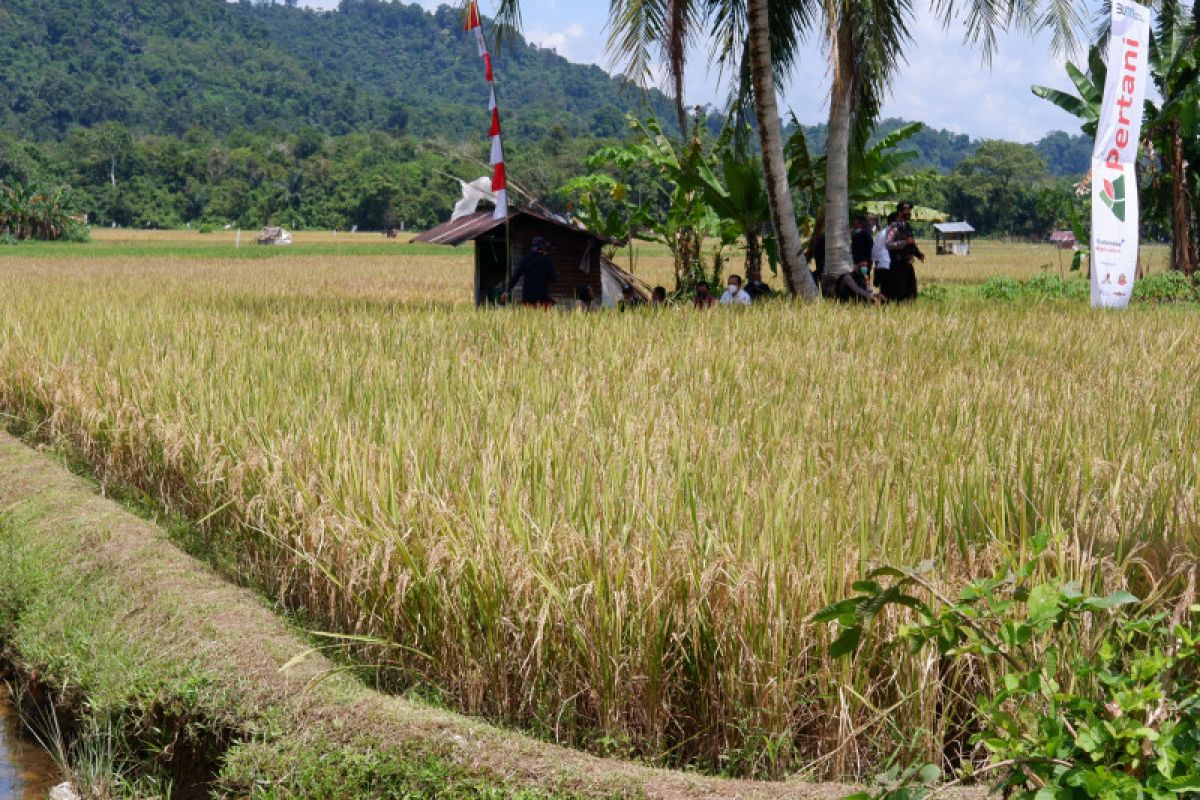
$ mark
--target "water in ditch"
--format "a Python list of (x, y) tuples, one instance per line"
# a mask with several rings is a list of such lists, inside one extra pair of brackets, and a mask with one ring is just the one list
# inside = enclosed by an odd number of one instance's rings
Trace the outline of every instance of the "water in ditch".
[(58, 782), (57, 771), (48, 754), (26, 734), (18, 717), (7, 686), (0, 680), (0, 800), (45, 800), (52, 786)]

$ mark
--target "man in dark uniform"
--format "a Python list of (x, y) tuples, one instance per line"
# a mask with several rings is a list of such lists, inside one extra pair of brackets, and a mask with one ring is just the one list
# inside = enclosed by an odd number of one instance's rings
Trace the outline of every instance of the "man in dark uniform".
[(750, 295), (752, 301), (756, 302), (764, 298), (769, 298), (774, 296), (774, 292), (770, 285), (763, 281), (761, 267), (751, 267), (748, 273), (748, 281), (744, 288), (745, 292)]
[(914, 258), (924, 262), (925, 257), (916, 244), (914, 233), (910, 223), (912, 214), (912, 203), (902, 202), (898, 205), (896, 220), (889, 227), (886, 242), (886, 246), (891, 258), (889, 284), (886, 290), (888, 301), (902, 302), (915, 299), (918, 293), (917, 280), (913, 263)]
[(856, 268), (865, 265), (869, 273), (872, 259), (871, 254), (874, 243), (867, 217), (859, 215), (854, 218), (851, 234), (851, 247), (852, 261)]
[(522, 305), (551, 308), (555, 303), (550, 294), (550, 285), (556, 281), (557, 276), (553, 263), (548, 255), (550, 248), (549, 243), (544, 237), (536, 236), (532, 239), (529, 253), (520, 261), (508, 285), (509, 294), (523, 277)]

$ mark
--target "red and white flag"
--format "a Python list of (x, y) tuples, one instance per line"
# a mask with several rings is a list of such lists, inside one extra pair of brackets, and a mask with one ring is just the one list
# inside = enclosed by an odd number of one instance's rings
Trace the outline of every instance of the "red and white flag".
[(490, 164), (494, 169), (492, 181), (492, 190), (496, 197), (494, 219), (503, 219), (508, 216), (507, 185), (499, 107), (496, 94), (492, 60), (486, 44), (481, 18), (476, 0), (471, 0), (468, 5), (466, 31), (474, 31), (479, 53), (484, 60), (486, 79), (490, 87), (488, 109), (491, 115), (491, 123), (489, 134), (491, 141)]
[(482, 58), (487, 52), (487, 48), (477, 4), (473, 2), (469, 4), (466, 31), (474, 31), (476, 39), (479, 54)]

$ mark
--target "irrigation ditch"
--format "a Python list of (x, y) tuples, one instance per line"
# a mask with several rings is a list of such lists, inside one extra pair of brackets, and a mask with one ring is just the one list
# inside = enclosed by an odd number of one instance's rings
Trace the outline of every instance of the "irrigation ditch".
[(0, 797), (22, 800), (44, 800), (53, 786), (57, 784), (61, 776), (54, 761), (38, 741), (30, 735), (21, 719), (16, 699), (11, 695), (9, 687), (14, 676), (0, 664)]
[(124, 789), (133, 796), (212, 797), (286, 798), (298, 797), (575, 798), (816, 798), (834, 800), (854, 790), (843, 784), (723, 780), (594, 757), (491, 726), (420, 702), (377, 692), (313, 648), (313, 642), (250, 590), (229, 584), (208, 566), (177, 548), (163, 530), (97, 493), (97, 487), (9, 434), (0, 433), (0, 639), (5, 657), (32, 692), (53, 707), (63, 738), (90, 766), (108, 759)]

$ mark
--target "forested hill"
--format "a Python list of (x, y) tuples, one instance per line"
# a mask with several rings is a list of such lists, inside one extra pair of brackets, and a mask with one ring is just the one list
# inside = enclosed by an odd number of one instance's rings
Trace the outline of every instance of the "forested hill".
[[(486, 99), (481, 62), (463, 27), (461, 12), (446, 6), (431, 14), (418, 5), (368, 0), (343, 0), (337, 13), (323, 13), (282, 4), (229, 3), (221, 0), (5, 0), (0, 5), (0, 129), (37, 141), (64, 137), (73, 126), (91, 127), (107, 121), (121, 122), (135, 134), (180, 135), (197, 126), (221, 136), (237, 129), (283, 132), (312, 125), (332, 135), (376, 129), (458, 139), (478, 128)], [(650, 103), (658, 115), (670, 119), (668, 101), (657, 91), (644, 96), (595, 66), (578, 65), (514, 36), (497, 54), (497, 77), (501, 83), (507, 129), (527, 139), (538, 139), (557, 127), (571, 135), (613, 136), (623, 130), (623, 115)]]
[[(964, 160), (976, 153), (982, 141), (960, 133), (925, 126), (901, 145), (899, 149), (915, 151), (917, 156), (910, 165), (915, 168), (927, 168), (949, 173)], [(1048, 174), (1059, 177), (1081, 177), (1089, 171), (1093, 139), (1081, 134), (1071, 134), (1053, 130), (1032, 145), (1045, 162)], [(827, 125), (804, 126), (805, 136), (814, 152), (824, 152), (827, 135)], [(880, 138), (908, 124), (905, 119), (889, 118), (879, 121), (874, 138)]]

